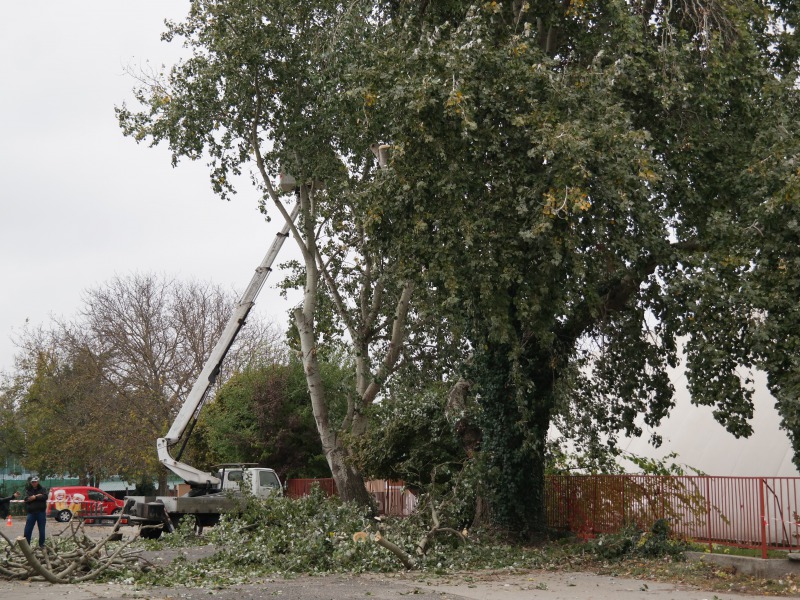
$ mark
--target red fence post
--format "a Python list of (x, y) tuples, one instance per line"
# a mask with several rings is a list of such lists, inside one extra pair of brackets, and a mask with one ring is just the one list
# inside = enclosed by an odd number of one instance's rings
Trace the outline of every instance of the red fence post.
[(759, 482), (760, 492), (759, 496), (760, 504), (761, 532), (762, 559), (767, 559), (767, 550), (766, 529), (767, 523), (766, 519), (765, 500), (765, 482), (763, 478), (759, 478)]
[(709, 552), (713, 553), (712, 533), (711, 516), (712, 511), (711, 506), (710, 478), (711, 477), (706, 476), (705, 478), (706, 484), (706, 493), (707, 527), (707, 532), (709, 548)]

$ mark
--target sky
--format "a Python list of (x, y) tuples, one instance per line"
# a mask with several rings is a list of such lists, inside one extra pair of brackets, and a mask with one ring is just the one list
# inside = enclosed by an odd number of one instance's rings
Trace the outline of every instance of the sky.
[[(189, 2), (176, 0), (90, 0), (72, 1), (4, 2), (0, 32), (0, 264), (0, 371), (10, 372), (16, 348), (12, 340), (27, 326), (47, 325), (53, 317), (70, 318), (76, 315), (84, 292), (120, 276), (152, 273), (181, 279), (207, 281), (241, 294), (281, 225), (277, 217), (268, 223), (258, 210), (258, 195), (247, 186), (228, 203), (212, 194), (204, 161), (181, 163), (173, 169), (167, 147), (150, 148), (122, 135), (113, 110), (124, 102), (135, 107), (132, 91), (137, 82), (127, 72), (173, 64), (185, 52), (178, 42), (161, 42), (165, 19), (181, 20), (188, 10)], [(285, 329), (290, 302), (280, 298), (275, 288), (280, 274), (274, 273), (263, 289), (253, 312)], [(294, 250), (288, 241), (279, 262)]]

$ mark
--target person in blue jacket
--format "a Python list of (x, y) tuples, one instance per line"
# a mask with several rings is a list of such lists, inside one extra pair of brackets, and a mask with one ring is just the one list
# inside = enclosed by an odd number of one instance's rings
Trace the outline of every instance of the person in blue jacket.
[(47, 489), (40, 485), (38, 477), (33, 476), (25, 489), (24, 499), (28, 514), (24, 530), (24, 536), (30, 545), (34, 525), (37, 525), (39, 534), (39, 548), (45, 547), (45, 537), (46, 515), (48, 493)]

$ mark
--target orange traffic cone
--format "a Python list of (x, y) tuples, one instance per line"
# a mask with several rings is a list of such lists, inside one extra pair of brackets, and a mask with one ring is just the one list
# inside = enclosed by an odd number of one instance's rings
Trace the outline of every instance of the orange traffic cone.
[(7, 526), (12, 526), (12, 518), (10, 514), (9, 514), (7, 518), (6, 525)]

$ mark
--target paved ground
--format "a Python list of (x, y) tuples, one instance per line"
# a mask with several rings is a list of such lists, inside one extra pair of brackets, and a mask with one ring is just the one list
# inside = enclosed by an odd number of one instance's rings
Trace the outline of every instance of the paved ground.
[[(601, 600), (753, 600), (762, 596), (713, 593), (673, 584), (634, 580), (580, 573), (534, 571), (518, 575), (501, 574), (420, 579), (411, 575), (393, 576), (372, 575), (357, 577), (334, 576), (263, 580), (255, 584), (242, 585), (220, 590), (179, 588), (138, 590), (129, 585), (109, 584), (55, 585), (36, 582), (14, 582), (0, 581), (0, 597), (4, 600), (20, 600), (34, 597), (38, 600), (129, 600), (134, 598), (160, 600), (196, 600), (212, 598), (222, 600), (277, 598), (312, 600), (349, 600), (357, 598), (398, 599), (408, 596), (421, 600), (526, 600), (533, 599), (564, 600), (568, 599)], [(1, 524), (3, 534), (12, 539), (22, 534), (23, 521), (16, 518), (11, 528)], [(47, 523), (48, 535), (55, 535), (69, 526), (51, 521)], [(103, 536), (111, 530), (108, 526), (86, 527), (90, 535)], [(176, 551), (164, 551), (162, 559), (167, 561)], [(125, 534), (130, 535), (133, 529), (122, 527)], [(157, 563), (159, 556), (150, 556)]]
[[(19, 536), (23, 535), (25, 520), (25, 516), (12, 516), (12, 525), (8, 526), (5, 521), (0, 522), (0, 533), (12, 540)], [(64, 530), (70, 531), (70, 524), (66, 523), (59, 523), (51, 518), (46, 522), (46, 536), (49, 537), (56, 535), (65, 535)], [(93, 525), (86, 525), (85, 530), (91, 535), (104, 536), (111, 532), (112, 528), (109, 524), (97, 524)], [(132, 536), (135, 532), (134, 528), (122, 526), (121, 531), (125, 535)], [(33, 537), (33, 541), (35, 545), (38, 540), (38, 531), (34, 526)]]
[(188, 589), (184, 588), (135, 590), (132, 586), (99, 584), (65, 585), (60, 586), (41, 583), (13, 583), (0, 581), (0, 598), (12, 600), (35, 597), (39, 600), (129, 600), (135, 598), (158, 600), (196, 600), (212, 598), (222, 600), (277, 598), (312, 600), (349, 600), (357, 598), (393, 599), (399, 600), (407, 595), (420, 600), (525, 600), (536, 599), (559, 600), (573, 599), (590, 600), (713, 600), (755, 600), (758, 596), (713, 593), (678, 587), (672, 584), (648, 582), (601, 576), (585, 573), (534, 572), (515, 576), (503, 575), (491, 580), (473, 581), (468, 578), (453, 578), (425, 581), (403, 578), (371, 576), (353, 577), (330, 576), (320, 577), (303, 577), (287, 580), (271, 580), (220, 590)]

